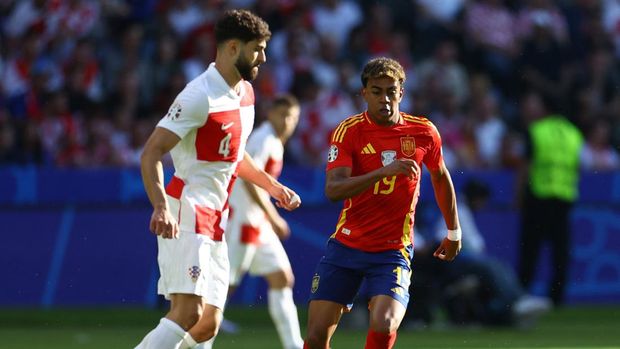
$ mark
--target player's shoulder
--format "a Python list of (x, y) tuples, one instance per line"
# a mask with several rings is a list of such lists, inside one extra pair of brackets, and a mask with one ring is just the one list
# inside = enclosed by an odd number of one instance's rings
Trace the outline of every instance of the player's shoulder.
[(401, 113), (406, 124), (416, 127), (428, 130), (432, 132), (437, 132), (437, 129), (433, 122), (427, 118), (423, 116), (416, 116), (405, 113)]
[(406, 123), (413, 124), (423, 125), (428, 126), (433, 126), (433, 124), (427, 117), (423, 116), (418, 116), (405, 113), (401, 113), (402, 116)]
[(350, 134), (352, 130), (354, 130), (364, 124), (364, 121), (366, 121), (366, 117), (364, 113), (360, 113), (355, 115), (348, 117), (339, 123), (337, 127), (333, 130), (331, 141), (338, 143), (342, 142), (347, 134)]

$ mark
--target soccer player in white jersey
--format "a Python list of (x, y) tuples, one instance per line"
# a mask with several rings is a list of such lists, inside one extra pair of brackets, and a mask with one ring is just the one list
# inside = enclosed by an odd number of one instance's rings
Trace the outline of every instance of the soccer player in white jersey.
[[(291, 210), (299, 206), (301, 200), (291, 200), (298, 195), (258, 167), (245, 151), (246, 142), (254, 123), (254, 95), (250, 81), (256, 77), (259, 65), (265, 62), (265, 48), (271, 34), (267, 24), (251, 12), (243, 10), (231, 10), (224, 13), (215, 26), (217, 49), (216, 58), (206, 71), (189, 83), (179, 94), (164, 118), (160, 121), (145, 145), (141, 159), (141, 168), (144, 185), (154, 210), (150, 220), (150, 230), (158, 236), (158, 261), (161, 275), (157, 291), (171, 301), (171, 309), (155, 328), (148, 333), (137, 348), (144, 349), (191, 349), (215, 336), (220, 326), (229, 283), (229, 266), (227, 248), (223, 235), (228, 215), (228, 197), (237, 175), (265, 189), (276, 201), (276, 205)], [(174, 176), (164, 189), (161, 158), (167, 152), (171, 153), (175, 169)]]
[[(245, 181), (240, 181), (234, 187), (230, 198), (231, 214), (226, 233), (231, 268), (229, 295), (233, 293), (246, 272), (262, 277), (268, 282), (268, 308), (277, 330), (284, 349), (301, 349), (303, 345), (296, 308), (292, 293), (294, 278), (288, 257), (280, 240), (288, 237), (290, 233), (289, 226), (269, 200), (268, 194), (254, 185)], [(281, 171), (283, 163), (284, 145), (293, 133), (299, 120), (300, 107), (296, 97), (286, 94), (274, 98), (267, 111), (267, 120), (250, 135), (246, 149), (257, 165), (277, 179)]]

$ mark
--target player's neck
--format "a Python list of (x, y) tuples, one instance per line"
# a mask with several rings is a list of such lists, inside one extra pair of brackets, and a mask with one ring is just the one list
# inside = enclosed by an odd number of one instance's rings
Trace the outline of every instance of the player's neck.
[(401, 118), (402, 118), (399, 111), (395, 109), (395, 112), (387, 119), (382, 118), (384, 117), (373, 115), (367, 111), (366, 113), (373, 123), (374, 123), (379, 126), (385, 126), (387, 127), (396, 125), (401, 123)]
[(232, 89), (238, 94), (240, 93), (241, 89), (240, 85), (243, 80), (236, 67), (228, 62), (222, 58), (218, 60), (219, 56), (215, 62), (215, 67), (226, 82), (230, 87)]

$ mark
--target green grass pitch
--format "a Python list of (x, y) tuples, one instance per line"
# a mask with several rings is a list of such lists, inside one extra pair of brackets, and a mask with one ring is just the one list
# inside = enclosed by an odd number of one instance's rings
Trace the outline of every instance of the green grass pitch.
[[(620, 348), (620, 306), (610, 306), (568, 307), (554, 311), (541, 318), (536, 327), (525, 330), (499, 328), (459, 329), (438, 327), (426, 330), (400, 330), (395, 348), (554, 348)], [(100, 349), (133, 348), (150, 329), (155, 326), (164, 311), (137, 309), (57, 309), (49, 310), (27, 309), (6, 309), (0, 309), (0, 349), (34, 348), (49, 349), (66, 349), (79, 348)], [(234, 335), (223, 333), (217, 338), (214, 348), (219, 349), (247, 348), (256, 349), (276, 349), (281, 347), (265, 307), (232, 307), (226, 311), (226, 317), (242, 326), (240, 333)], [(338, 329), (332, 341), (332, 349), (363, 348), (365, 339), (365, 331)], [(300, 317), (303, 331), (306, 315), (300, 308)]]

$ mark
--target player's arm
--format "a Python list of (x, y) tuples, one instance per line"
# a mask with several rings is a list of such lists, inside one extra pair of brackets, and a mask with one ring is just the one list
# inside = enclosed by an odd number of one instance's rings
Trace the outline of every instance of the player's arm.
[(456, 195), (453, 183), (448, 170), (442, 160), (440, 166), (434, 170), (429, 170), (436, 200), (445, 222), (449, 233), (447, 237), (443, 239), (440, 245), (434, 253), (434, 256), (443, 260), (450, 261), (454, 259), (459, 252), (461, 248), (460, 228), (458, 216)]
[(280, 215), (275, 207), (270, 200), (266, 199), (264, 195), (260, 195), (259, 192), (260, 189), (255, 185), (247, 181), (243, 181), (244, 186), (251, 198), (251, 200), (261, 208), (267, 217), (273, 228), (278, 237), (283, 240), (287, 238), (290, 234), (290, 229), (287, 223)]
[(387, 166), (381, 167), (373, 171), (357, 176), (351, 176), (352, 170), (350, 167), (337, 167), (329, 170), (326, 175), (325, 194), (332, 201), (337, 201), (349, 198), (359, 194), (367, 189), (378, 181), (385, 177), (400, 175), (404, 175), (410, 178), (415, 176), (419, 176), (420, 170), (419, 165), (414, 161), (410, 159), (397, 159)]
[(276, 205), (290, 211), (297, 208), (301, 203), (298, 195), (291, 189), (283, 185), (262, 169), (258, 167), (249, 154), (245, 152), (243, 160), (239, 165), (238, 174), (241, 178), (256, 185), (265, 190), (276, 200)]
[(152, 232), (165, 238), (177, 238), (179, 230), (177, 221), (171, 214), (166, 199), (164, 184), (163, 166), (161, 160), (164, 154), (170, 151), (181, 139), (173, 132), (161, 127), (156, 127), (144, 146), (141, 156), (141, 173), (144, 186), (149, 199), (153, 207), (153, 214), (152, 214), (149, 227)]

